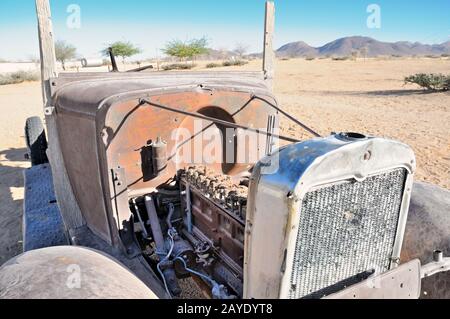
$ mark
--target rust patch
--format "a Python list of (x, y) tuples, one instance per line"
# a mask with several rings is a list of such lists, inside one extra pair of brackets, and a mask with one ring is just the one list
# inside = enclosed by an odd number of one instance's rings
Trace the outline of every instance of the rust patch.
[[(172, 132), (179, 128), (186, 128), (194, 137), (193, 119), (149, 106), (140, 106), (137, 99), (111, 106), (106, 118), (104, 130), (107, 134), (107, 151), (108, 165), (110, 169), (119, 167), (124, 168), (129, 190), (137, 194), (159, 186), (174, 177), (179, 169), (186, 168), (176, 164), (174, 160), (178, 143), (172, 139)], [(271, 107), (259, 100), (251, 100), (251, 94), (243, 92), (223, 91), (193, 91), (156, 96), (149, 98), (152, 102), (191, 112), (197, 112), (236, 123), (240, 123), (257, 128), (264, 128), (267, 124), (267, 116), (275, 112)], [(167, 168), (163, 174), (151, 180), (144, 182), (141, 159), (141, 150), (152, 140), (156, 140), (160, 136), (167, 144), (169, 160)], [(230, 175), (237, 175), (248, 169), (248, 165), (237, 165), (233, 163), (227, 164), (225, 160), (210, 166), (219, 173), (226, 173)], [(203, 127), (208, 128), (212, 123), (205, 122)], [(245, 146), (238, 145), (235, 149), (238, 151)], [(195, 137), (191, 142), (195, 143)]]

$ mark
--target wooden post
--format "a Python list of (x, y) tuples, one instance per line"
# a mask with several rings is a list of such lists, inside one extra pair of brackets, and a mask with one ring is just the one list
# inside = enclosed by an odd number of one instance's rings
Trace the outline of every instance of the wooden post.
[(264, 76), (268, 86), (270, 90), (273, 90), (274, 66), (275, 62), (275, 54), (273, 46), (274, 31), (275, 25), (275, 6), (273, 1), (267, 1), (266, 4), (265, 29), (264, 38), (263, 68)]
[(60, 211), (67, 229), (69, 233), (85, 225), (84, 219), (73, 192), (65, 166), (64, 159), (61, 150), (56, 121), (55, 113), (51, 104), (51, 78), (56, 78), (58, 75), (56, 63), (56, 58), (49, 0), (36, 0), (36, 7), (38, 23), (39, 44), (40, 48), (41, 70), (42, 87), (44, 111), (48, 136), (48, 148), (47, 153), (52, 171), (54, 187), (55, 193)]
[(36, 8), (38, 23), (38, 28), (40, 52), (41, 69), (42, 91), (43, 95), (44, 107), (48, 107), (51, 99), (51, 86), (50, 79), (58, 76), (56, 62), (56, 56), (55, 51), (53, 31), (51, 17), (51, 12), (49, 2), (49, 0), (36, 0)]

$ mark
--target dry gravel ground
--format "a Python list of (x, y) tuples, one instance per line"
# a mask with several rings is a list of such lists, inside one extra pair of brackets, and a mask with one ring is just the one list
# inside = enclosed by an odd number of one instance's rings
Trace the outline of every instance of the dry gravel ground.
[[(418, 161), (417, 179), (431, 183), (450, 189), (450, 93), (426, 93), (413, 86), (405, 86), (402, 80), (405, 76), (416, 73), (440, 72), (450, 74), (450, 60), (420, 59), (422, 60), (393, 60), (383, 61), (371, 60), (347, 61), (343, 62), (326, 60), (310, 61), (301, 60), (281, 62), (278, 67), (278, 80), (276, 84), (276, 91), (280, 104), (288, 111), (295, 115), (325, 136), (331, 132), (352, 131), (395, 139), (410, 145), (415, 151)], [(293, 125), (284, 125), (284, 131), (294, 136), (302, 136), (300, 131)]]
[[(450, 190), (450, 93), (437, 93), (427, 94), (413, 86), (403, 86), (403, 78), (408, 75), (420, 72), (450, 73), (450, 59), (397, 59), (389, 60), (373, 59), (353, 61), (341, 61), (321, 60), (307, 61), (300, 59), (293, 59), (288, 61), (278, 61), (277, 68), (275, 91), (281, 106), (324, 135), (334, 131), (354, 131), (397, 139), (412, 146), (418, 158), (418, 168), (417, 179), (436, 184)], [(25, 83), (20, 85), (0, 86), (0, 260), (0, 264), (21, 252), (21, 218), (24, 192), (22, 174), (24, 169), (29, 165), (24, 159), (25, 147), (23, 128), (26, 118), (35, 115), (42, 115), (40, 83)], [(290, 123), (283, 122), (282, 133), (302, 138), (308, 138), (304, 132)], [(238, 68), (219, 68), (214, 70), (254, 70), (259, 67), (260, 61), (253, 61), (248, 65)]]

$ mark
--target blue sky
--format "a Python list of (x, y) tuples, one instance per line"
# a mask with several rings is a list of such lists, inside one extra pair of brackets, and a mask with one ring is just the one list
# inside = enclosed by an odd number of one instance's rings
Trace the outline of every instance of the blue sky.
[[(232, 49), (238, 42), (247, 44), (252, 52), (262, 51), (264, 0), (128, 0), (124, 1), (102, 0), (51, 0), (55, 36), (76, 45), (81, 56), (95, 57), (106, 44), (118, 40), (128, 40), (133, 42), (145, 51), (137, 58), (154, 57), (168, 40), (178, 38), (183, 40), (205, 36), (210, 40), (210, 46), (219, 49)], [(426, 1), (412, 0), (275, 0), (277, 9), (275, 46), (280, 46), (288, 42), (302, 40), (313, 46), (319, 46), (341, 37), (353, 35), (361, 35), (370, 36), (383, 41), (419, 41), (425, 43), (441, 43), (450, 40), (450, 0), (430, 0)], [(0, 59), (25, 59), (38, 56), (38, 48), (34, 0), (0, 0)], [(369, 4), (378, 4), (381, 9), (381, 29), (369, 29), (366, 22), (369, 15), (366, 10)], [(70, 14), (66, 10), (70, 4), (77, 4), (81, 9), (81, 29), (69, 29), (66, 22)]]

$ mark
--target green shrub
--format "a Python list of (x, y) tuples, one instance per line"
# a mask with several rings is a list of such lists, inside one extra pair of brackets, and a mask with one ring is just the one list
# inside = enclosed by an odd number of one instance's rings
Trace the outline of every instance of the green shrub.
[(231, 61), (226, 61), (222, 63), (222, 66), (226, 67), (235, 66), (242, 66), (248, 64), (248, 62), (243, 60), (229, 60)]
[(166, 54), (170, 56), (175, 57), (181, 60), (181, 61), (189, 59), (193, 59), (198, 56), (206, 54), (210, 51), (207, 47), (208, 45), (208, 41), (205, 37), (198, 39), (192, 39), (188, 41), (174, 40), (166, 44), (166, 47), (162, 51)]
[(308, 61), (312, 61), (315, 60), (315, 57), (306, 57), (307, 62)]
[(177, 70), (189, 70), (195, 67), (197, 65), (193, 64), (176, 63), (174, 64), (166, 65), (162, 66), (162, 68), (164, 71)]
[(445, 58), (446, 57), (450, 57), (450, 54), (444, 54), (446, 53), (443, 54), (440, 56)]
[(206, 68), (216, 68), (221, 66), (220, 64), (216, 63), (210, 63), (206, 65)]
[(0, 74), (0, 85), (16, 84), (21, 83), (27, 81), (37, 81), (39, 80), (39, 76), (38, 72), (24, 71), (18, 71), (16, 72), (4, 74)]
[(405, 78), (405, 84), (416, 84), (425, 89), (433, 91), (446, 91), (450, 89), (450, 75), (447, 76), (443, 74), (429, 74), (419, 73), (421, 74), (416, 74)]

